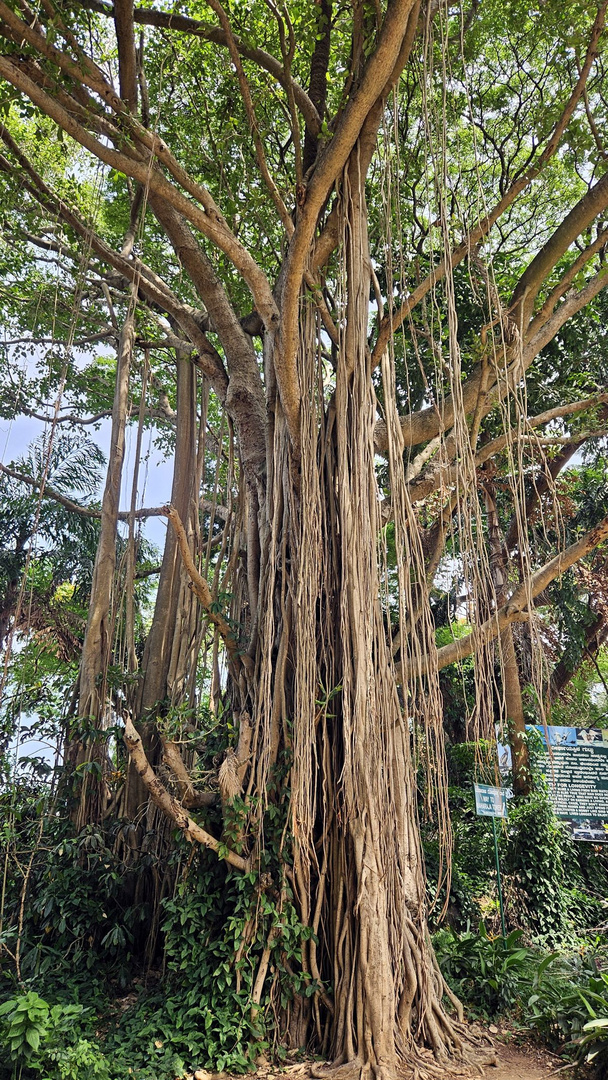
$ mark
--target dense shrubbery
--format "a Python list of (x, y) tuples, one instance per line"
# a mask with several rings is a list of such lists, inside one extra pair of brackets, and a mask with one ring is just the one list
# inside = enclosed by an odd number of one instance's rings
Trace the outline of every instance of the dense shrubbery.
[[(541, 776), (536, 776), (535, 791), (526, 798), (510, 801), (508, 821), (499, 824), (498, 835), (508, 935), (504, 941), (500, 933), (492, 827), (490, 820), (475, 816), (473, 781), (496, 783), (491, 748), (470, 743), (449, 747), (450, 799), (454, 832), (453, 874), (444, 925), (433, 934), (439, 962), (450, 986), (465, 1004), (469, 1013), (487, 1020), (502, 1014), (534, 1032), (578, 1062), (592, 1063), (597, 1078), (608, 1077), (608, 973), (608, 950), (599, 932), (607, 921), (608, 855), (603, 847), (573, 841), (567, 829), (554, 817)], [(431, 825), (427, 825), (425, 845), (431, 891), (437, 862), (437, 841)], [(434, 907), (437, 913), (445, 899), (445, 892)]]
[[(273, 948), (274, 1009), (287, 1009), (294, 991), (311, 994), (315, 985), (299, 973), (299, 946), (303, 934), (285, 888), (280, 904), (276, 887), (260, 891), (252, 876), (236, 874), (202, 851), (193, 858), (176, 846), (171, 862), (145, 852), (128, 872), (117, 854), (116, 827), (90, 827), (75, 837), (66, 821), (47, 814), (41, 831), (43, 804), (34, 785), (11, 795), (12, 842), (19, 848), (24, 867), (33, 850), (21, 932), (19, 926), (22, 879), (9, 880), (5, 898), (3, 940), (14, 956), (19, 942), (21, 985), (6, 967), (0, 986), (0, 1042), (9, 1048), (0, 1066), (0, 1080), (167, 1080), (196, 1067), (247, 1071), (273, 1040), (273, 1012), (265, 998), (256, 1014), (249, 1005), (258, 959), (280, 923), (280, 947)], [(436, 926), (445, 894), (435, 902), (436, 949), (447, 980), (472, 1013), (487, 1018), (506, 1012), (582, 1060), (592, 1056), (600, 1075), (608, 1056), (608, 984), (600, 942), (585, 934), (605, 919), (608, 875), (604, 851), (573, 841), (553, 816), (542, 788), (530, 797), (510, 804), (508, 823), (498, 829), (509, 931), (506, 943), (500, 938), (491, 822), (475, 816), (472, 777), (494, 780), (489, 747), (461, 744), (450, 748), (450, 794), (454, 831), (453, 875), (445, 923)], [(150, 906), (143, 883), (146, 878), (173, 881), (162, 902), (156, 954), (141, 947), (150, 929)], [(438, 860), (437, 837), (427, 823), (425, 837), (430, 892)], [(270, 878), (284, 824), (267, 824)], [(247, 926), (247, 947), (238, 949)], [(560, 953), (546, 951), (559, 944)]]
[[(27, 899), (20, 924), (23, 877), (12, 876), (4, 900), (3, 942), (18, 965), (5, 965), (0, 980), (0, 1045), (10, 1052), (0, 1059), (0, 1080), (171, 1080), (197, 1067), (245, 1073), (273, 1039), (275, 1010), (288, 1009), (295, 992), (309, 997), (316, 985), (300, 968), (301, 940), (310, 932), (298, 922), (287, 885), (276, 889), (277, 846), (284, 838), (284, 821), (268, 822), (264, 888), (260, 888), (257, 875), (236, 873), (205, 850), (193, 852), (176, 838), (170, 860), (147, 853), (128, 869), (117, 854), (116, 826), (87, 828), (75, 837), (68, 823), (48, 814), (43, 819), (44, 801), (30, 787), (12, 795), (8, 843), (20, 853), (21, 865), (28, 866)], [(257, 1010), (251, 1008), (251, 996), (260, 958), (270, 940), (273, 999), (265, 993)], [(156, 951), (145, 948), (152, 907), (146, 900), (146, 890), (156, 878), (172, 882), (160, 904), (160, 926), (147, 941), (157, 942)], [(234, 830), (239, 830), (238, 807), (234, 806)]]
[(503, 1014), (523, 1028), (537, 1033), (555, 1049), (560, 1049), (579, 1063), (592, 1063), (600, 1080), (608, 1074), (608, 974), (601, 968), (608, 958), (601, 940), (597, 939), (594, 946), (559, 952), (546, 952), (542, 948), (522, 946), (522, 931), (514, 931), (505, 938), (489, 936), (482, 922), (478, 932), (468, 931), (459, 935), (451, 930), (438, 931), (434, 938), (435, 948), (445, 977), (452, 989), (468, 1007), (469, 1013), (487, 1020)]
[[(0, 1045), (9, 1047), (8, 1057), (0, 1061), (0, 1080), (42, 1077), (46, 1080), (168, 1080), (198, 1066), (245, 1072), (266, 1045), (264, 1017), (247, 1007), (258, 958), (277, 914), (272, 902), (254, 892), (252, 881), (199, 854), (173, 895), (163, 901), (161, 926), (165, 972), (160, 988), (160, 971), (147, 971), (128, 950), (128, 927), (138, 916), (133, 909), (119, 907), (116, 890), (103, 890), (121, 874), (118, 860), (102, 842), (91, 845), (91, 834), (77, 838), (63, 837), (35, 873), (35, 901), (27, 907), (21, 935), (22, 985), (7, 970), (1, 987)], [(234, 954), (247, 919), (257, 904), (260, 916), (242, 960), (234, 965)], [(283, 908), (282, 954), (285, 962), (286, 926), (291, 919), (293, 952), (297, 953), (301, 930), (288, 907)], [(4, 939), (15, 949), (18, 907), (7, 907), (8, 929)], [(83, 846), (88, 858), (86, 873), (77, 874), (77, 851), (83, 859)], [(131, 964), (131, 980), (127, 983), (127, 964)]]
[[(508, 821), (498, 823), (498, 837), (507, 925), (510, 930), (523, 929), (527, 941), (546, 944), (573, 943), (588, 933), (594, 933), (608, 918), (608, 852), (600, 846), (573, 841), (569, 832), (554, 816), (547, 796), (543, 778), (537, 775), (535, 791), (526, 799), (510, 800)], [(492, 933), (499, 933), (499, 921), (492, 825), (490, 820), (475, 816), (473, 781), (496, 783), (490, 747), (483, 744), (464, 743), (449, 747), (450, 802), (454, 840), (452, 880), (445, 922), (456, 931), (476, 930), (483, 920)], [(429, 895), (434, 896), (438, 862), (438, 839), (430, 822), (423, 832), (425, 846)], [(435, 930), (441, 925), (437, 917), (445, 900), (444, 892), (435, 904)]]

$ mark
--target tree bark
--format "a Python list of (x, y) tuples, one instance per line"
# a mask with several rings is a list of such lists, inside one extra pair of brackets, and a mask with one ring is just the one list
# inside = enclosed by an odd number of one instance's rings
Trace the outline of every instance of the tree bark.
[[(513, 793), (517, 796), (529, 795), (531, 781), (519, 668), (515, 647), (512, 625), (508, 624), (499, 634), (503, 693), (508, 735), (512, 756)], [(508, 552), (500, 528), (494, 490), (488, 482), (485, 486), (486, 506), (488, 518), (488, 534), (490, 550), (490, 565), (493, 579), (497, 608), (503, 607), (508, 591)]]
[(113, 642), (111, 615), (116, 559), (117, 528), (128, 409), (129, 379), (135, 331), (134, 307), (130, 305), (119, 340), (108, 467), (101, 511), (101, 529), (94, 567), (87, 623), (79, 670), (79, 686), (78, 723), (90, 722), (94, 737), (84, 740), (80, 737), (70, 746), (69, 756), (74, 768), (79, 769), (83, 778), (75, 820), (78, 828), (88, 821), (98, 821), (103, 815), (106, 793), (104, 776), (107, 754), (105, 744), (96, 739), (94, 733), (107, 726), (108, 714), (107, 673), (111, 658)]

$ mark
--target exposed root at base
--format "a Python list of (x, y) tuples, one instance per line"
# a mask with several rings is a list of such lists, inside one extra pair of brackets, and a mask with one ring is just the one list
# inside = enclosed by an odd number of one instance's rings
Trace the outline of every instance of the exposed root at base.
[(447, 1080), (461, 1078), (470, 1078), (473, 1072), (484, 1077), (484, 1066), (496, 1066), (498, 1063), (496, 1051), (487, 1038), (476, 1036), (473, 1045), (469, 1042), (469, 1046), (451, 1055), (447, 1055), (438, 1061), (432, 1051), (424, 1048), (413, 1048), (406, 1063), (401, 1064), (394, 1070), (363, 1062), (358, 1057), (341, 1064), (313, 1064), (310, 1068), (310, 1075), (316, 1080)]
[(396, 1080), (392, 1071), (380, 1066), (362, 1062), (358, 1057), (344, 1063), (336, 1065), (311, 1065), (310, 1075), (318, 1080)]
[(336, 1066), (329, 1063), (312, 1065), (310, 1069), (310, 1075), (317, 1080), (353, 1080), (360, 1075), (363, 1066), (360, 1060), (357, 1058)]
[(398, 1080), (448, 1080), (462, 1078), (470, 1080), (474, 1074), (483, 1077), (485, 1073), (484, 1066), (497, 1064), (496, 1054), (493, 1050), (486, 1053), (462, 1052), (438, 1062), (431, 1051), (417, 1050), (410, 1061), (398, 1070)]

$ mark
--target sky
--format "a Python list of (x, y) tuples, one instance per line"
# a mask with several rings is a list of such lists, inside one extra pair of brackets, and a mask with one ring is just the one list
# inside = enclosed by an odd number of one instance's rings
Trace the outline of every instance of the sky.
[[(160, 506), (169, 501), (172, 481), (172, 458), (166, 459), (153, 443), (156, 432), (153, 427), (149, 433), (145, 431), (141, 457), (147, 456), (147, 461), (142, 461), (140, 469), (138, 506)], [(0, 461), (6, 465), (25, 455), (30, 444), (50, 427), (37, 419), (21, 416), (11, 420), (0, 420)], [(133, 463), (136, 435), (136, 425), (132, 424), (127, 428), (125, 455), (121, 493), (120, 510), (129, 510), (133, 473)], [(102, 420), (97, 431), (91, 426), (79, 429), (99, 445), (107, 459), (110, 439), (111, 422), (109, 418)], [(163, 549), (167, 522), (162, 518), (146, 519), (144, 531), (145, 537)], [(96, 497), (100, 499), (103, 488), (103, 478)]]
[[(138, 506), (161, 506), (170, 500), (173, 464), (172, 457), (166, 458), (154, 444), (156, 429), (144, 432), (140, 470)], [(29, 445), (51, 426), (33, 418), (18, 416), (11, 420), (0, 419), (0, 461), (7, 465), (26, 455)], [(120, 510), (127, 510), (130, 504), (137, 425), (132, 423), (127, 429), (120, 506)], [(50, 763), (54, 760), (56, 751), (54, 747), (37, 739), (27, 739), (19, 744), (18, 757), (40, 756)], [(156, 517), (145, 520), (142, 524), (142, 534), (162, 551), (164, 547), (167, 523), (165, 518)], [(111, 430), (111, 419), (103, 419), (96, 431), (92, 425), (79, 429), (99, 445), (107, 460)], [(35, 717), (23, 715), (22, 726), (26, 729)], [(96, 497), (101, 500), (105, 475), (102, 479)], [(19, 648), (18, 642), (13, 642), (13, 648)], [(15, 740), (11, 748), (17, 749)]]

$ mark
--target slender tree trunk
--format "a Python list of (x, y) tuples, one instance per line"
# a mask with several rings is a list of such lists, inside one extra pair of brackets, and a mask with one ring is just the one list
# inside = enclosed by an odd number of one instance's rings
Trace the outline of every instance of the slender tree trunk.
[(105, 744), (94, 736), (106, 726), (108, 703), (106, 679), (113, 646), (113, 630), (110, 619), (116, 561), (117, 526), (124, 454), (129, 391), (129, 380), (135, 331), (134, 309), (130, 305), (119, 340), (108, 467), (102, 503), (101, 529), (94, 567), (87, 624), (79, 671), (79, 724), (91, 725), (89, 737), (80, 736), (70, 747), (71, 762), (82, 774), (82, 783), (76, 816), (77, 827), (101, 818), (106, 796), (104, 774), (107, 755)]
[(518, 661), (516, 654), (512, 627), (508, 626), (500, 635), (500, 640), (502, 657), (503, 689), (512, 755), (513, 795), (527, 796), (530, 791), (531, 778), (530, 773), (529, 753), (526, 742), (525, 718), (524, 714)]
[[(528, 795), (530, 790), (530, 777), (529, 754), (526, 742), (525, 720), (518, 661), (516, 653), (512, 626), (508, 625), (499, 635), (504, 700), (512, 758), (513, 791), (515, 795)], [(488, 534), (490, 550), (490, 562), (497, 608), (502, 606), (508, 594), (508, 554), (500, 529), (494, 492), (490, 484), (486, 484), (485, 491), (488, 520)]]
[[(165, 544), (153, 619), (146, 642), (142, 665), (142, 676), (136, 708), (137, 714), (142, 720), (156, 708), (161, 706), (171, 694), (169, 679), (172, 651), (181, 631), (180, 585), (185, 579), (174, 534), (169, 528)], [(196, 370), (189, 355), (177, 355), (177, 422), (171, 502), (191, 531), (198, 501), (195, 490), (197, 429), (196, 424)]]
[[(159, 760), (161, 747), (155, 721), (166, 712), (168, 706), (182, 703), (189, 660), (195, 664), (196, 658), (191, 655), (192, 644), (196, 639), (197, 606), (182, 564), (173, 530), (168, 527), (152, 623), (146, 642), (141, 667), (141, 678), (132, 704), (134, 721), (142, 737), (144, 748), (152, 764)], [(176, 357), (177, 379), (177, 421), (171, 501), (185, 524), (191, 544), (198, 531), (197, 453), (197, 380), (196, 369), (189, 354), (178, 352)], [(135, 820), (142, 807), (148, 803), (148, 791), (129, 760), (126, 784), (121, 803), (122, 812), (129, 822)]]

